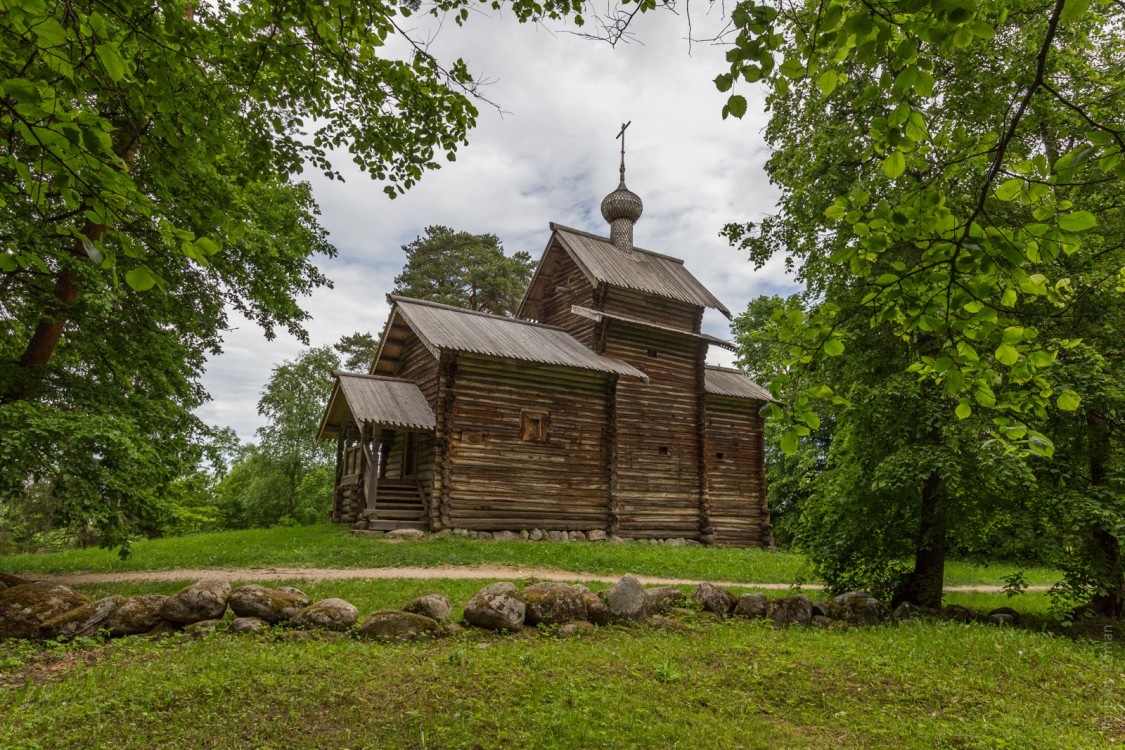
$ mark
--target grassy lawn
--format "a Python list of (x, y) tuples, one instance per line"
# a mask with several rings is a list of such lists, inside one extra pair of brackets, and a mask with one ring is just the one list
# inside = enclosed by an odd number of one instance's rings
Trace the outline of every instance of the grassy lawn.
[[(0, 570), (12, 573), (28, 572), (57, 573), (84, 571), (112, 572), (185, 568), (297, 566), (356, 568), (487, 564), (562, 569), (579, 572), (614, 575), (624, 573), (703, 580), (722, 580), (773, 583), (815, 582), (800, 555), (785, 552), (695, 547), (673, 548), (633, 544), (537, 543), (475, 541), (454, 536), (416, 542), (390, 543), (363, 537), (349, 537), (340, 526), (322, 525), (211, 533), (168, 539), (137, 541), (132, 555), (122, 562), (112, 551), (93, 549), (0, 557)], [(952, 560), (947, 567), (946, 585), (997, 585), (1017, 567), (1005, 564), (980, 565)], [(1048, 569), (1032, 568), (1024, 570), (1030, 585), (1050, 585), (1058, 579), (1057, 573)]]
[[(607, 628), (580, 640), (560, 640), (540, 634), (508, 638), (477, 634), (431, 644), (383, 645), (345, 639), (281, 642), (268, 637), (216, 635), (199, 642), (180, 637), (157, 642), (138, 639), (50, 648), (12, 647), (0, 652), (0, 747), (16, 750), (70, 747), (143, 748), (696, 748), (1104, 748), (1125, 740), (1120, 690), (1125, 654), (1118, 646), (990, 626), (930, 623), (837, 631), (809, 629), (776, 630), (764, 622), (697, 623), (689, 633), (670, 633), (648, 628)], [(347, 595), (365, 612), (422, 590), (443, 590), (460, 603), (480, 581), (336, 582), (304, 587), (309, 593)]]

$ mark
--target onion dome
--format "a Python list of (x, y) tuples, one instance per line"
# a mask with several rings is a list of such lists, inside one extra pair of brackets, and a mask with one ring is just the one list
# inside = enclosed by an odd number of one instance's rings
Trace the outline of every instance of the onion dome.
[(613, 244), (625, 252), (633, 252), (633, 225), (642, 216), (643, 206), (641, 198), (626, 187), (625, 180), (624, 153), (620, 167), (620, 181), (617, 189), (607, 195), (601, 203), (601, 212), (604, 218), (610, 225), (610, 239)]

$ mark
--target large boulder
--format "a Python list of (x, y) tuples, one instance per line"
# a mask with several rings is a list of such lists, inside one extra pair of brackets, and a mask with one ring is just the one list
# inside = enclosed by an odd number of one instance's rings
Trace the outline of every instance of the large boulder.
[(475, 593), (465, 605), (464, 618), (468, 623), (477, 627), (498, 630), (518, 630), (524, 623), (527, 608), (519, 596), (515, 585), (508, 582), (501, 582), (488, 585)]
[(667, 614), (671, 609), (684, 606), (688, 599), (678, 588), (671, 586), (665, 586), (645, 590), (647, 615)]
[(828, 616), (835, 620), (839, 620), (856, 625), (876, 625), (886, 622), (892, 618), (892, 612), (886, 604), (865, 592), (857, 591), (852, 591), (831, 598), (824, 603)]
[(452, 605), (447, 597), (439, 593), (434, 593), (415, 598), (403, 607), (403, 611), (419, 614), (430, 618), (440, 623), (448, 621), (452, 614)]
[(117, 594), (97, 601), (85, 604), (49, 620), (42, 624), (39, 631), (42, 638), (49, 639), (61, 637), (71, 638), (92, 636), (105, 626), (107, 621), (124, 602), (125, 598)]
[(623, 577), (611, 588), (600, 593), (608, 608), (612, 619), (621, 622), (636, 622), (643, 621), (647, 615), (646, 609), (647, 599), (645, 589), (635, 576), (628, 574)]
[(303, 610), (288, 623), (296, 628), (307, 629), (320, 629), (341, 632), (349, 629), (358, 621), (359, 612), (355, 606), (344, 600), (337, 598), (329, 598), (312, 604)]
[(161, 610), (169, 597), (162, 595), (145, 595), (127, 598), (110, 616), (104, 623), (103, 627), (109, 630), (111, 637), (120, 637), (148, 633), (161, 622)]
[(587, 609), (583, 601), (583, 592), (565, 583), (551, 582), (544, 582), (530, 585), (520, 593), (520, 599), (525, 603), (525, 623), (533, 626), (541, 624), (552, 625), (575, 621), (585, 621), (588, 617)]
[(748, 618), (761, 618), (766, 616), (767, 608), (767, 599), (765, 595), (760, 593), (748, 593), (739, 595), (737, 606), (737, 613)]
[(697, 585), (693, 590), (691, 596), (692, 601), (699, 605), (705, 611), (712, 612), (721, 616), (726, 616), (733, 612), (738, 602), (737, 598), (727, 590), (709, 583), (705, 582)]
[(44, 582), (32, 582), (0, 590), (0, 639), (9, 638), (33, 639), (38, 637), (40, 626), (50, 620), (89, 603), (90, 599), (63, 585)]
[(813, 617), (813, 609), (811, 600), (806, 596), (802, 594), (775, 598), (767, 602), (766, 616), (773, 621), (777, 627), (787, 627), (794, 624), (809, 626)]
[(380, 611), (371, 615), (359, 628), (358, 635), (365, 638), (382, 641), (409, 641), (440, 636), (442, 632), (441, 625), (433, 619), (417, 614), (399, 611)]
[(290, 587), (269, 588), (254, 584), (239, 587), (230, 594), (228, 604), (236, 617), (256, 617), (272, 624), (288, 621), (311, 604), (311, 599), (298, 589)]
[(231, 592), (230, 584), (225, 581), (213, 580), (204, 580), (186, 587), (168, 598), (161, 609), (161, 618), (176, 623), (186, 624), (222, 618)]

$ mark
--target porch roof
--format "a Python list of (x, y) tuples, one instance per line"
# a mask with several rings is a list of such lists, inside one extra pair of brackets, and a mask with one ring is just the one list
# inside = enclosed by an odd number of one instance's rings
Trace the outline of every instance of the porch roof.
[(318, 440), (337, 435), (344, 428), (348, 413), (358, 425), (373, 424), (412, 430), (429, 431), (435, 429), (436, 422), (433, 410), (416, 384), (412, 381), (381, 376), (334, 371), (335, 383), (317, 435)]

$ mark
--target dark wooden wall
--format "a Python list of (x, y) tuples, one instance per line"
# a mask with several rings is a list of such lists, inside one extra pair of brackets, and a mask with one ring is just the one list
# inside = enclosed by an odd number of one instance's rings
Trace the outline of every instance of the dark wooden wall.
[(635, 365), (650, 377), (647, 383), (621, 377), (617, 385), (615, 432), (616, 478), (613, 500), (615, 533), (630, 538), (700, 538), (699, 407), (697, 396), (700, 348), (694, 339), (635, 325), (608, 320), (604, 333), (604, 354)]
[(760, 402), (709, 395), (706, 400), (706, 488), (711, 510), (710, 519), (717, 544), (736, 546), (766, 546), (773, 543), (765, 497), (763, 442), (763, 418), (759, 415)]
[[(442, 523), (453, 527), (484, 530), (549, 529), (589, 530), (606, 528), (608, 521), (608, 447), (606, 439), (608, 404), (607, 374), (460, 354), (457, 358), (445, 403), (445, 430), (448, 436), (447, 502), (442, 505)], [(536, 442), (523, 439), (523, 411), (548, 412), (547, 441)]]
[(632, 290), (612, 287), (607, 290), (599, 308), (605, 312), (625, 316), (659, 325), (699, 333), (702, 319), (702, 307)]
[(421, 342), (416, 335), (411, 334), (405, 343), (398, 364), (394, 373), (394, 377), (411, 380), (416, 383), (424, 396), (432, 407), (436, 407), (438, 390), (438, 361)]
[(593, 320), (573, 314), (571, 310), (572, 304), (594, 309), (595, 303), (595, 290), (587, 278), (564, 250), (556, 246), (550, 252), (550, 265), (544, 267), (546, 276), (538, 321), (542, 323), (562, 328), (586, 346), (593, 347), (595, 324)]

